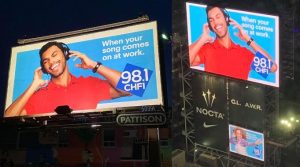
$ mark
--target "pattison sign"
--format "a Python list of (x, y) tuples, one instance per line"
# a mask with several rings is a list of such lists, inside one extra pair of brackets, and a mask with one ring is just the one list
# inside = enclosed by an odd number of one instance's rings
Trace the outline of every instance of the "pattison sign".
[(164, 113), (140, 113), (136, 114), (121, 114), (117, 116), (117, 123), (120, 125), (124, 125), (128, 126), (135, 125), (162, 125), (166, 123), (166, 117)]

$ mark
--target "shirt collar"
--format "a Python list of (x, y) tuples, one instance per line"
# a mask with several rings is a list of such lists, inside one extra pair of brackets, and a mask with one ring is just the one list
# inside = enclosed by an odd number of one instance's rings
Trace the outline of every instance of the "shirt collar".
[[(53, 82), (52, 81), (51, 79), (47, 86), (49, 88), (63, 88), (63, 86), (58, 85)], [(71, 80), (67, 87), (73, 84), (76, 84), (78, 82), (78, 78), (71, 74), (70, 73), (71, 79)]]
[(231, 45), (229, 48), (225, 48), (223, 45), (222, 46), (216, 38), (213, 43), (213, 46), (216, 48), (221, 48), (230, 49), (234, 49), (238, 47), (238, 45), (236, 44), (231, 40), (230, 39)]

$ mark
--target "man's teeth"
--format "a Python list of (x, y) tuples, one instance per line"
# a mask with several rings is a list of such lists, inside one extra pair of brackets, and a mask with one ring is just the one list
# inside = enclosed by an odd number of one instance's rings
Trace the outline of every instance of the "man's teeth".
[(56, 63), (50, 67), (51, 70), (56, 69), (54, 68), (58, 67), (59, 63)]
[(220, 25), (216, 26), (216, 28), (217, 30), (223, 27)]

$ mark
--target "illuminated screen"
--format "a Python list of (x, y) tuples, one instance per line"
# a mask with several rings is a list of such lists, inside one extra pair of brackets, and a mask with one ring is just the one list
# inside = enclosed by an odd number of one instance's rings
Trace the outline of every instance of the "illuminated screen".
[[(12, 49), (6, 104), (5, 117), (25, 115), (29, 116), (38, 115), (49, 115), (54, 114), (55, 107), (68, 105), (75, 112), (83, 112), (102, 111), (119, 108), (149, 105), (162, 105), (162, 97), (158, 53), (157, 30), (156, 21), (108, 30), (90, 33), (43, 42), (14, 47)], [(39, 55), (40, 49), (47, 43), (57, 41), (56, 45), (51, 45), (42, 53), (42, 62)], [(35, 70), (42, 65), (44, 70), (37, 70), (35, 75)], [(70, 58), (66, 62), (66, 56)], [(70, 49), (69, 53), (66, 51)]]
[[(191, 3), (186, 3), (189, 52), (190, 67), (198, 70), (230, 77), (259, 83), (276, 87), (279, 87), (279, 21), (278, 16), (274, 16), (237, 10), (227, 9), (216, 7), (207, 7), (206, 5), (202, 5)], [(206, 8), (208, 12), (206, 13)]]
[(264, 161), (264, 135), (261, 133), (257, 132), (247, 129), (232, 125), (229, 124), (229, 148), (230, 152), (232, 152), (245, 156), (256, 159), (262, 161)]

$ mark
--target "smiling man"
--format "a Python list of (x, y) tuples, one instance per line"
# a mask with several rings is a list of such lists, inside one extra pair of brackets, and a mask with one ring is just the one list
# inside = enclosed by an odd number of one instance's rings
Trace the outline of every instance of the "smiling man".
[[(116, 86), (121, 76), (121, 73), (117, 71), (104, 66), (100, 62), (96, 62), (87, 57), (86, 55), (76, 51), (70, 51), (68, 47), (63, 43), (54, 41), (46, 44), (39, 51), (41, 67), (35, 69), (33, 81), (23, 94), (19, 97), (9, 106), (5, 112), (5, 117), (27, 115), (31, 115), (53, 113), (56, 107), (66, 105), (75, 110), (95, 109), (97, 105), (100, 101), (115, 98), (122, 96), (129, 95), (129, 93), (116, 89)], [(75, 65), (79, 68), (86, 69), (90, 69), (95, 73), (102, 75), (107, 80), (103, 80), (93, 77), (74, 77), (69, 71), (67, 60), (71, 57), (75, 57), (80, 59), (81, 63)], [(43, 72), (51, 75), (51, 80), (47, 81), (42, 79)]]
[[(254, 58), (256, 52), (259, 52), (269, 59), (273, 62), (270, 72), (275, 72), (277, 69), (277, 65), (272, 61), (271, 56), (260, 47), (248, 34), (244, 32), (242, 27), (235, 21), (231, 19), (225, 9), (215, 6), (207, 6), (206, 10), (207, 20), (207, 24), (203, 24), (203, 30), (202, 34), (197, 41), (189, 46), (189, 55), (190, 65), (194, 66), (204, 64), (205, 71), (232, 77), (240, 79), (247, 80), (249, 73), (251, 69), (251, 64)], [(238, 30), (237, 36), (249, 46), (253, 49), (255, 53), (241, 46), (236, 44), (231, 40), (230, 35), (228, 31), (228, 25), (233, 24)], [(216, 38), (214, 40), (210, 35), (210, 30), (216, 34)]]

